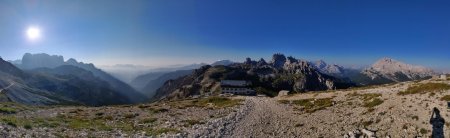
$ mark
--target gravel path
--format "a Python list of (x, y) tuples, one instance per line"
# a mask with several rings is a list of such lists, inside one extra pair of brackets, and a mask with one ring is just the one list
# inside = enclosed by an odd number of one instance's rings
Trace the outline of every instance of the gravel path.
[(258, 97), (247, 97), (247, 103), (250, 106), (248, 114), (245, 114), (241, 121), (235, 123), (234, 129), (227, 135), (224, 137), (295, 137), (295, 135), (291, 128), (294, 128), (295, 123), (291, 120), (293, 113), (284, 106), (278, 103), (275, 99)]
[(285, 106), (278, 103), (275, 99), (262, 97), (245, 97), (245, 100), (241, 106), (237, 110), (237, 111), (223, 118), (216, 119), (209, 122), (205, 125), (194, 126), (193, 132), (188, 132), (190, 133), (189, 137), (294, 137), (298, 136), (292, 128), (294, 128), (295, 122), (291, 119), (294, 114)]

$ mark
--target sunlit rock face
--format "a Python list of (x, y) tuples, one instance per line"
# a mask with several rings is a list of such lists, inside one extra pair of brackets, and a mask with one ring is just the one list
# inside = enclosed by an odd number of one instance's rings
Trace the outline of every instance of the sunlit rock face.
[(344, 77), (345, 75), (345, 71), (344, 67), (334, 64), (328, 64), (322, 60), (321, 60), (314, 62), (310, 62), (314, 67), (322, 73), (329, 75), (340, 77)]
[(421, 79), (425, 78), (430, 77), (436, 74), (433, 70), (425, 67), (412, 65), (410, 64), (403, 63), (393, 59), (387, 58), (382, 58), (375, 63), (369, 68), (365, 69), (362, 73), (368, 76), (372, 79), (382, 78), (386, 78), (390, 80), (398, 82), (401, 81), (412, 80)]

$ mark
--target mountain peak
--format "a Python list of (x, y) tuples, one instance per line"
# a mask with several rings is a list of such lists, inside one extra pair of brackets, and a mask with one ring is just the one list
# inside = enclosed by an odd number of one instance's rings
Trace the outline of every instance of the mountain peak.
[(65, 64), (63, 56), (55, 55), (50, 55), (45, 53), (41, 53), (35, 54), (25, 53), (22, 59), (22, 66), (20, 67), (27, 69), (31, 69), (39, 67), (43, 67), (52, 68)]
[(329, 75), (338, 75), (340, 74), (341, 76), (344, 71), (344, 68), (340, 66), (335, 64), (331, 64), (331, 65), (326, 63), (326, 62), (322, 60), (319, 60), (315, 62), (311, 62), (312, 65), (321, 72)]
[(221, 65), (229, 65), (235, 63), (233, 61), (229, 60), (219, 60), (211, 64), (212, 66)]
[(398, 61), (388, 57), (384, 57), (380, 59), (374, 64), (380, 63), (379, 64), (393, 63), (400, 62)]
[(286, 57), (284, 55), (280, 53), (277, 53), (272, 56), (272, 60), (271, 63), (272, 63), (274, 67), (279, 68), (283, 66), (286, 61)]
[(316, 61), (314, 65), (318, 68), (324, 68), (329, 65), (324, 61), (322, 60), (317, 60), (319, 61)]
[(76, 60), (72, 58), (71, 58), (65, 62), (72, 65), (74, 64), (77, 64), (78, 63), (77, 60)]
[[(404, 63), (390, 58), (385, 57), (380, 59), (376, 62), (369, 68), (364, 71), (365, 73), (373, 78), (377, 75), (376, 74), (380, 74), (386, 78), (389, 78), (390, 80), (401, 81), (397, 76), (400, 74), (411, 80), (415, 80), (415, 79), (428, 77), (434, 75), (435, 73), (432, 69), (421, 66), (420, 66), (409, 64)], [(373, 72), (376, 72), (375, 75)]]
[(421, 66), (415, 66), (411, 65), (395, 60), (391, 58), (384, 57), (375, 62), (371, 67), (377, 70), (384, 70), (388, 69), (393, 70), (398, 70), (406, 68), (418, 68)]

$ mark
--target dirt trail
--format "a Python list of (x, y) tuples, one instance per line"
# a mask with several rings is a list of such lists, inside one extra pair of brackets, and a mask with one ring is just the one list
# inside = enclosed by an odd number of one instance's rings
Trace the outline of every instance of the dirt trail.
[(4, 92), (3, 91), (3, 90), (8, 89), (14, 85), (16, 83), (11, 83), (10, 85), (2, 89), (0, 89), (0, 93)]
[(234, 125), (233, 130), (224, 137), (296, 137), (295, 131), (292, 129), (296, 123), (292, 120), (293, 114), (286, 106), (279, 104), (276, 100), (272, 98), (254, 97), (246, 97), (247, 103), (246, 101), (247, 106), (250, 106), (248, 113), (243, 115), (242, 119), (238, 122), (230, 125)]

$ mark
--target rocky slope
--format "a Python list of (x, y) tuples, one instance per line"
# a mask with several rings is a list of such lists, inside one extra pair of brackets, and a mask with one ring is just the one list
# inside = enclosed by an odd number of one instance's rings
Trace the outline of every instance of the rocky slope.
[(181, 98), (193, 95), (210, 93), (211, 94), (217, 94), (219, 92), (219, 84), (220, 80), (244, 80), (251, 81), (253, 85), (259, 92), (271, 95), (276, 95), (275, 92), (282, 90), (288, 90), (296, 92), (300, 92), (326, 90), (345, 88), (353, 85), (338, 79), (321, 73), (306, 61), (296, 59), (292, 57), (286, 57), (281, 54), (274, 54), (271, 62), (267, 63), (263, 60), (257, 61), (253, 61), (249, 58), (243, 63), (238, 63), (227, 66), (204, 66), (201, 68), (196, 70), (190, 75), (177, 79), (166, 82), (157, 92), (154, 98), (156, 99), (160, 99), (164, 97), (177, 98)]
[(117, 104), (125, 104), (134, 103), (131, 99), (126, 98), (126, 96), (117, 91), (106, 82), (93, 75), (93, 73), (77, 67), (69, 65), (59, 66), (55, 68), (41, 68), (25, 71), (27, 72), (22, 71), (6, 61), (0, 60), (0, 74), (3, 74), (0, 78), (0, 87), (2, 91), (0, 101), (15, 102), (24, 104), (37, 105), (68, 104), (78, 104), (94, 106)]
[(29, 75), (8, 62), (7, 62), (0, 58), (0, 102), (17, 102), (27, 104), (35, 104), (39, 105), (59, 103), (58, 99), (51, 99), (41, 95), (49, 94), (48, 92), (36, 89), (33, 89), (23, 84), (27, 82), (23, 80), (31, 78)]

